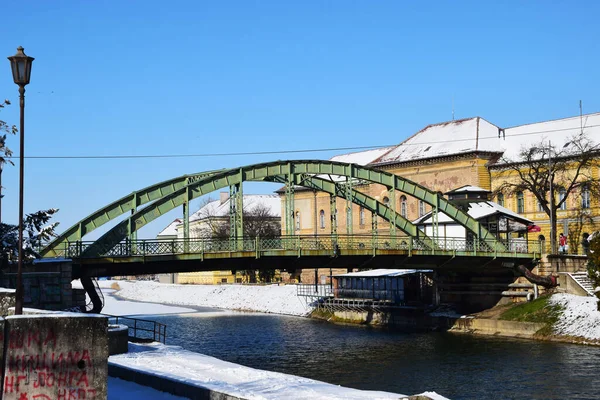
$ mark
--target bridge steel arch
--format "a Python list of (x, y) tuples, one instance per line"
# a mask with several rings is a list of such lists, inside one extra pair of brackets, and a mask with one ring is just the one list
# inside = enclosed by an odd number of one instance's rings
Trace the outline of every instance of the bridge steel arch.
[[(316, 160), (298, 160), (294, 161), (278, 161), (258, 164), (227, 170), (215, 171), (177, 178), (154, 185), (125, 197), (87, 217), (49, 244), (42, 254), (51, 256), (62, 243), (66, 243), (72, 238), (79, 240), (86, 232), (79, 230), (72, 233), (73, 227), (81, 226), (83, 221), (85, 226), (112, 219), (120, 209), (122, 214), (133, 209), (133, 204), (137, 204), (137, 196), (143, 192), (149, 200), (149, 193), (156, 193), (160, 189), (164, 190), (165, 195), (159, 196), (155, 195), (155, 201), (142, 209), (134, 212), (96, 241), (96, 245), (89, 248), (92, 253), (96, 249), (105, 248), (115, 245), (161, 215), (198, 197), (216, 190), (240, 184), (245, 181), (280, 181), (285, 177), (299, 185), (329, 192), (341, 197), (339, 187), (333, 182), (318, 178), (321, 175), (333, 175), (345, 177), (363, 182), (382, 184), (390, 190), (399, 191), (423, 201), (438, 210), (445, 213), (456, 222), (469, 230), (480, 239), (490, 239), (494, 237), (474, 219), (439, 195), (412, 181), (386, 172), (354, 164)], [(415, 226), (397, 213), (361, 192), (353, 191), (353, 203), (364, 205), (411, 236), (416, 236), (420, 233)]]
[(115, 201), (96, 211), (78, 222), (66, 230), (47, 245), (41, 252), (42, 257), (50, 257), (58, 255), (56, 250), (67, 243), (81, 240), (85, 235), (128, 212), (133, 212), (139, 207), (173, 193), (189, 184), (216, 173), (224, 170), (215, 170), (186, 175), (160, 182), (134, 192)]

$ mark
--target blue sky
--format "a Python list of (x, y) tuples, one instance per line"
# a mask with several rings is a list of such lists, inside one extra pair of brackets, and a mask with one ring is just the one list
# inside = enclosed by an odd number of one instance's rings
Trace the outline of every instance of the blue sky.
[[(3, 2), (0, 9), (4, 18), (0, 53), (9, 57), (20, 44), (35, 59), (26, 97), (26, 156), (201, 154), (388, 145), (397, 143), (429, 124), (451, 119), (453, 97), (456, 118), (480, 116), (501, 127), (577, 115), (580, 99), (586, 112), (600, 112), (598, 69), (599, 49), (598, 2), (539, 2), (277, 1), (104, 1), (30, 0), (25, 13), (20, 2)], [(328, 158), (339, 152), (162, 159), (77, 160), (26, 159), (25, 212), (52, 207), (59, 208), (60, 231), (109, 202), (144, 186), (187, 173), (288, 158)], [(5, 167), (2, 213), (5, 222), (17, 223), (18, 167)], [(9, 98), (14, 104), (0, 113), (0, 118), (18, 124), (18, 94), (7, 59), (0, 71), (0, 98)], [(152, 236), (179, 213), (175, 211), (143, 231), (142, 236)], [(250, 185), (245, 192), (270, 192), (274, 186)], [(10, 137), (7, 144), (18, 154), (18, 138)]]

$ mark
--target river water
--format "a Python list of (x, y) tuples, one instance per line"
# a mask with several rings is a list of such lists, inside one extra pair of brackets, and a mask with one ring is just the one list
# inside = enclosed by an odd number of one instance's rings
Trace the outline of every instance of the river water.
[(198, 313), (151, 317), (168, 325), (168, 344), (179, 345), (186, 349), (251, 367), (297, 375), (354, 388), (412, 394), (432, 390), (452, 399), (600, 399), (600, 379), (598, 375), (600, 363), (600, 347), (462, 335), (446, 333), (407, 333), (355, 326), (342, 326), (304, 318), (252, 313), (210, 312), (200, 309)]

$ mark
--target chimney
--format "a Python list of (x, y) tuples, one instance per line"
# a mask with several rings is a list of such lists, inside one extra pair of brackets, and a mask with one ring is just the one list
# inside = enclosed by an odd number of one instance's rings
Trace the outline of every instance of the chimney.
[(229, 192), (220, 192), (220, 203), (221, 205), (226, 202), (229, 198)]

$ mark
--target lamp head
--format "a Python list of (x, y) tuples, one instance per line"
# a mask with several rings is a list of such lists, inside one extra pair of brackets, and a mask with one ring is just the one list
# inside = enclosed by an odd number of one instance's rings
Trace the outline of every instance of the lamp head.
[(31, 68), (34, 58), (27, 56), (24, 52), (24, 47), (18, 46), (16, 54), (8, 58), (11, 64), (14, 83), (22, 87), (30, 83)]

